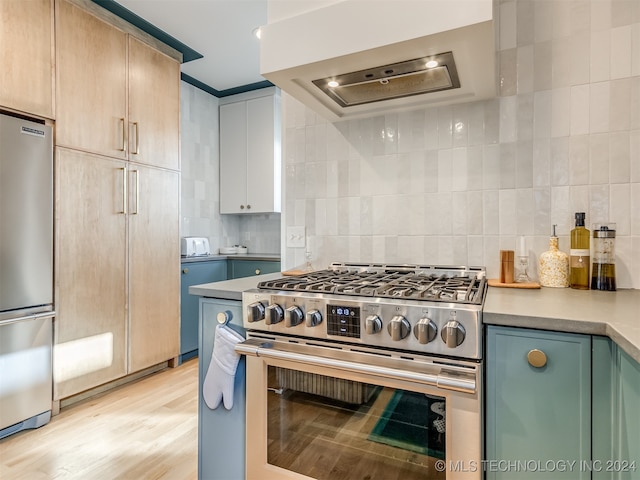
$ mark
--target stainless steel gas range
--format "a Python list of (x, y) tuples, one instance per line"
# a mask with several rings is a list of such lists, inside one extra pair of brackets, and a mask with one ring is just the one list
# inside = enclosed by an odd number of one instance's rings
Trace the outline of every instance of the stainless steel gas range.
[[(482, 368), (482, 309), (487, 287), (484, 268), (405, 265), (334, 263), (325, 270), (261, 282), (257, 288), (243, 293), (244, 324), (248, 339), (236, 347), (236, 351), (247, 356), (247, 479), (256, 478), (387, 479), (391, 472), (404, 478), (435, 479), (481, 478)], [(342, 469), (341, 464), (356, 455), (361, 457), (362, 469)], [(329, 417), (331, 428), (323, 429), (317, 419)]]

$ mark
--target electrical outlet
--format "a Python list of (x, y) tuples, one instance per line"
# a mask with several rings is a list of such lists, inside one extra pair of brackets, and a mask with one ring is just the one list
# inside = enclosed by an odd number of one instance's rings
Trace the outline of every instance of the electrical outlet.
[(305, 230), (305, 226), (299, 227), (287, 227), (286, 234), (286, 246), (292, 248), (304, 248), (306, 243)]

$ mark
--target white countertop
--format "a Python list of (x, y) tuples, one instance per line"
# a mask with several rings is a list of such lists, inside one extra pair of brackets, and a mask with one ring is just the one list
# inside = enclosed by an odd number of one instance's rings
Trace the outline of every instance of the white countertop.
[[(634, 359), (640, 363), (640, 290), (627, 289), (610, 292), (564, 288), (523, 289), (488, 287), (483, 313), (483, 323), (488, 324), (607, 336), (615, 342)], [(260, 281), (281, 278), (281, 273), (268, 274), (193, 286), (189, 287), (189, 293), (193, 295), (234, 300), (241, 300), (243, 291), (255, 288)]]

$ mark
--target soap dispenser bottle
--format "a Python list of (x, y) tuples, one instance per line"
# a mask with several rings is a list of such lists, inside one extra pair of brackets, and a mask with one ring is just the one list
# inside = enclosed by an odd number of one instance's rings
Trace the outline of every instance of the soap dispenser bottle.
[(575, 215), (575, 228), (571, 230), (570, 265), (570, 287), (576, 289), (589, 289), (590, 251), (590, 234), (589, 230), (585, 228), (585, 212), (577, 212)]
[(569, 258), (567, 254), (559, 250), (558, 245), (558, 238), (556, 235), (556, 229), (557, 225), (553, 225), (553, 230), (552, 235), (549, 240), (549, 250), (541, 254), (539, 261), (539, 277), (541, 286), (563, 288), (569, 286)]

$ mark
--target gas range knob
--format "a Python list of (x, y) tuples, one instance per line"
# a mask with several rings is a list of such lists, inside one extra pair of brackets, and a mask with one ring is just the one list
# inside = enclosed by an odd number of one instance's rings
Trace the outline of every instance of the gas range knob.
[(284, 311), (280, 305), (276, 304), (272, 304), (267, 307), (266, 310), (265, 322), (267, 325), (271, 325), (279, 323), (284, 319)]
[(426, 317), (419, 320), (414, 327), (413, 331), (414, 335), (420, 344), (426, 344), (434, 340), (436, 336), (437, 332), (437, 327), (433, 321)]
[(411, 330), (411, 327), (408, 321), (404, 316), (399, 315), (392, 318), (388, 325), (388, 332), (392, 339), (392, 340), (397, 341), (401, 340), (408, 336)]
[(247, 318), (250, 323), (261, 321), (265, 318), (265, 305), (261, 302), (254, 302), (247, 307)]
[(285, 312), (285, 326), (289, 328), (289, 327), (293, 327), (299, 325), (304, 319), (304, 315), (301, 309), (297, 306), (292, 306), (287, 308)]
[(378, 315), (371, 315), (366, 318), (365, 323), (365, 330), (367, 334), (376, 334), (382, 330), (382, 321)]
[(318, 325), (322, 322), (322, 315), (319, 310), (314, 309), (307, 312), (306, 317), (306, 326), (309, 327), (314, 327)]
[(449, 320), (444, 326), (441, 333), (441, 338), (449, 348), (455, 348), (463, 343), (466, 333), (464, 328), (458, 321), (454, 320)]

